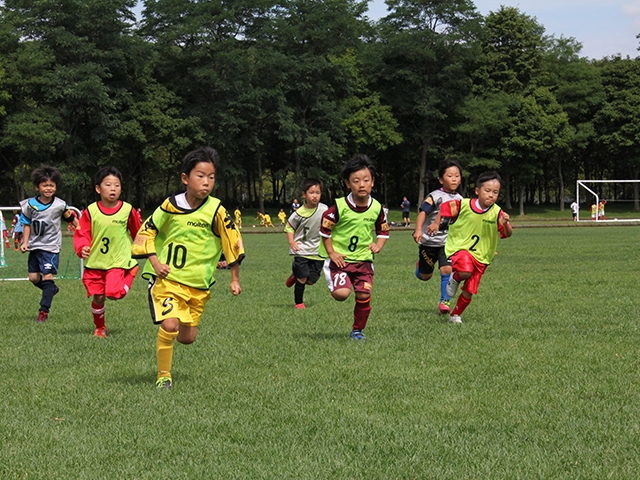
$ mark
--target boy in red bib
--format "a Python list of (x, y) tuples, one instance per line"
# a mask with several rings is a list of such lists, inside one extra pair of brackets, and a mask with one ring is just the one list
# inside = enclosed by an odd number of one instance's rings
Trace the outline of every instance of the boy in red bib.
[(464, 282), (461, 293), (449, 319), (450, 323), (462, 323), (461, 315), (472, 300), (472, 295), (477, 293), (481, 278), (494, 256), (498, 238), (508, 238), (513, 234), (509, 215), (500, 208), (496, 203), (501, 187), (501, 179), (497, 172), (490, 171), (481, 174), (477, 179), (475, 192), (478, 198), (448, 201), (442, 204), (440, 212), (441, 224), (448, 224), (448, 235), (445, 246), (445, 253), (450, 259), (453, 271), (447, 285), (447, 293), (450, 297), (454, 296), (460, 283)]
[(120, 300), (127, 294), (138, 271), (137, 262), (131, 258), (132, 241), (141, 225), (141, 219), (138, 211), (129, 204), (120, 200), (122, 176), (116, 167), (102, 167), (95, 176), (95, 189), (101, 199), (89, 205), (80, 218), (80, 228), (76, 229), (74, 236), (74, 247), (77, 255), (85, 260), (85, 269), (83, 275), (83, 280), (88, 296), (93, 296), (91, 307), (95, 327), (94, 336), (104, 338), (107, 334), (105, 323), (105, 299)]

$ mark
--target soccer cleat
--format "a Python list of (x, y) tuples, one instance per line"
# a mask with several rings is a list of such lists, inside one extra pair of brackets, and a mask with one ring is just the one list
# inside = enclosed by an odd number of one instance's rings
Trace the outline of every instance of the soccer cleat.
[(448, 322), (458, 324), (462, 324), (462, 318), (458, 315), (451, 315)]
[(106, 327), (102, 326), (103, 327), (97, 327), (94, 331), (93, 335), (96, 337), (102, 338), (106, 338), (107, 336), (107, 331)]
[(156, 382), (156, 388), (161, 390), (162, 389), (171, 389), (172, 387), (172, 377), (163, 376), (159, 378), (158, 378)]
[(285, 284), (288, 288), (292, 287), (295, 283), (296, 282), (296, 278), (292, 273), (287, 279)]
[(365, 339), (365, 337), (361, 329), (355, 329), (350, 333), (350, 337), (354, 340), (360, 340), (364, 341)]
[(449, 314), (451, 310), (450, 307), (450, 301), (444, 300), (439, 303), (439, 310), (440, 314)]
[(452, 272), (449, 278), (448, 282), (446, 286), (446, 292), (449, 297), (454, 297), (457, 291), (459, 284), (459, 282), (454, 280), (454, 272)]
[(40, 310), (38, 316), (36, 320), (37, 323), (45, 323), (48, 318), (48, 312), (43, 311), (45, 310)]
[(305, 304), (303, 303), (299, 303), (301, 304), (295, 304), (295, 308), (298, 309), (306, 309)]

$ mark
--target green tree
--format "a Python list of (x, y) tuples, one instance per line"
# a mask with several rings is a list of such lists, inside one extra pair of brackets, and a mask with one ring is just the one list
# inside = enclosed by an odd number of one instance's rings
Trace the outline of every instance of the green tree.
[(398, 120), (404, 141), (399, 151), (390, 152), (397, 168), (399, 155), (402, 159), (400, 163), (406, 165), (404, 176), (395, 179), (398, 184), (411, 185), (418, 183), (418, 191), (410, 187), (408, 195), (417, 193), (419, 202), (424, 196), (424, 184), (415, 181), (417, 176), (420, 180), (425, 176), (429, 158), (436, 167), (448, 148), (447, 138), (458, 121), (457, 112), (470, 87), (470, 81), (467, 69), (479, 18), (474, 6), (469, 0), (387, 0), (389, 14), (380, 20), (378, 37), (372, 49), (377, 57), (376, 61), (369, 69), (376, 89), (381, 92), (383, 101), (391, 106), (394, 115)]

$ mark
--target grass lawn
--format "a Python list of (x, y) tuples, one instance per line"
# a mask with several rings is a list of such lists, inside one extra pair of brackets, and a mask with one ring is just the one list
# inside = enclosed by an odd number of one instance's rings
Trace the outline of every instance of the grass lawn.
[[(396, 231), (376, 259), (374, 293), (366, 343), (349, 340), (354, 300), (333, 302), (323, 281), (306, 290), (306, 311), (293, 309), (293, 290), (283, 286), (291, 268), (284, 235), (244, 235), (247, 257), (241, 269), (242, 296), (234, 297), (228, 292), (229, 272), (220, 270), (195, 343), (175, 347), (172, 391), (155, 391), (155, 328), (148, 317), (145, 283), (139, 277), (125, 300), (107, 303), (108, 339), (94, 339), (88, 298), (80, 281), (61, 278), (48, 323), (35, 324), (40, 291), (26, 282), (0, 282), (2, 345), (0, 478), (115, 479), (199, 478), (268, 479), (365, 479), (598, 478), (637, 479), (640, 475), (640, 425), (638, 227), (516, 229), (512, 238), (499, 242), (498, 253), (460, 325), (452, 325), (437, 313), (440, 281), (420, 282), (413, 275), (418, 252), (409, 231)], [(9, 268), (25, 274), (27, 257), (8, 250)]]

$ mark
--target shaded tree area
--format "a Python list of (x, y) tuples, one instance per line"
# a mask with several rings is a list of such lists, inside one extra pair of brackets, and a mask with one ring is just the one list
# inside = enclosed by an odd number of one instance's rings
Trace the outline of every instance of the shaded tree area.
[(388, 14), (376, 22), (368, 20), (366, 0), (229, 0), (223, 1), (146, 0), (140, 18), (134, 15), (135, 0), (6, 0), (0, 8), (0, 204), (12, 204), (32, 193), (28, 176), (34, 167), (44, 163), (58, 166), (64, 175), (60, 193), (68, 202), (81, 206), (93, 200), (92, 176), (99, 167), (109, 164), (118, 167), (125, 177), (123, 198), (145, 209), (179, 188), (179, 162), (186, 152), (205, 143), (218, 149), (223, 160), (215, 192), (227, 205), (260, 210), (289, 204), (306, 176), (319, 177), (325, 184), (325, 200), (343, 193), (339, 174), (342, 163), (354, 153), (367, 153), (379, 167), (375, 194), (380, 201), (394, 207), (405, 194), (414, 205), (424, 196), (440, 162), (447, 157), (458, 157), (464, 169), (463, 194), (471, 194), (475, 177), (485, 169), (498, 169), (505, 181), (503, 205), (524, 215), (527, 203), (555, 204), (562, 210), (578, 179), (637, 179), (640, 172), (639, 127), (640, 79), (638, 59), (614, 57), (595, 61), (580, 57), (581, 44), (573, 38), (545, 36), (544, 26), (515, 7), (503, 7), (483, 18), (470, 0), (387, 0)]

